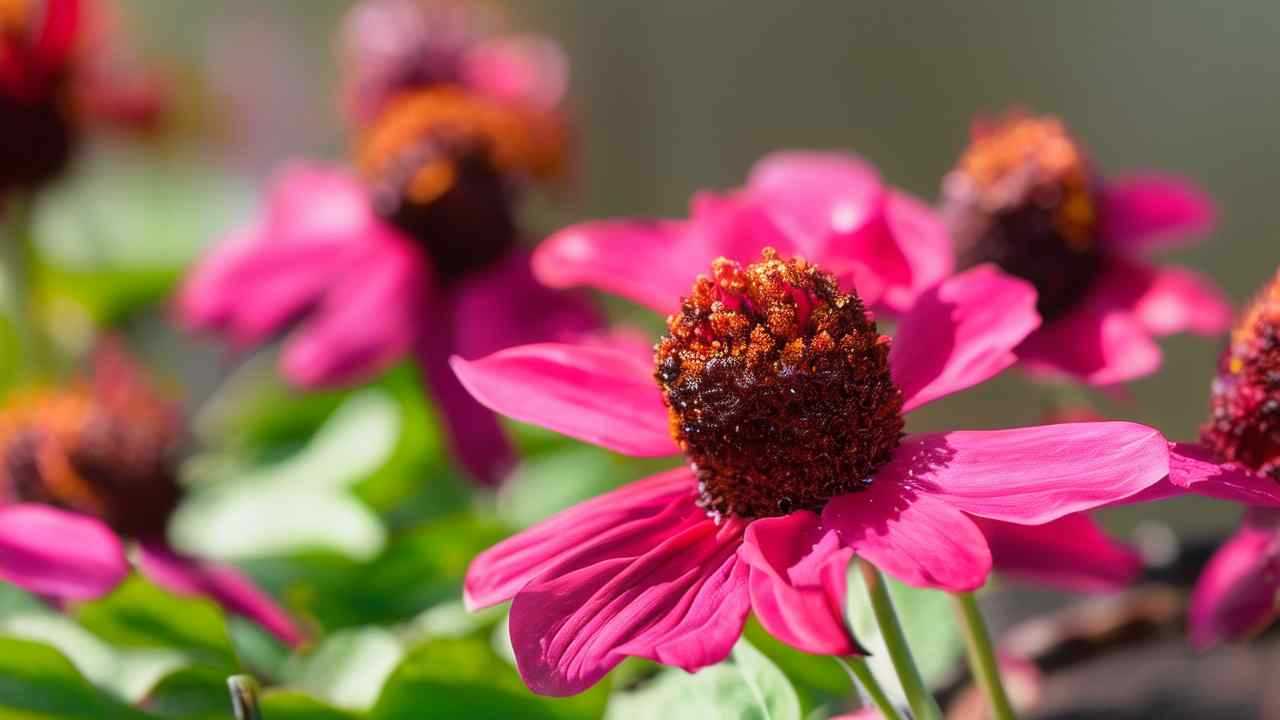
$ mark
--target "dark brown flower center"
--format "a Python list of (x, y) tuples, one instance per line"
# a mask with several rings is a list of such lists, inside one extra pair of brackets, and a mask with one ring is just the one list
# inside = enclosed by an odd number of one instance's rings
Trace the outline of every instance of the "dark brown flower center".
[(943, 185), (942, 214), (954, 237), (962, 268), (993, 261), (1007, 272), (1033, 284), (1038, 292), (1037, 311), (1048, 321), (1073, 308), (1101, 273), (1102, 260), (1097, 241), (1097, 189), (1082, 151), (1057, 119), (1016, 116), (979, 130)]
[(1211, 386), (1211, 418), (1201, 429), (1201, 441), (1225, 461), (1236, 462), (1280, 480), (1280, 274), (1246, 311), (1231, 336), (1229, 344), (1221, 356), (1218, 372)]
[(829, 498), (863, 488), (900, 442), (903, 427), (901, 390), (891, 381), (888, 363), (889, 338), (881, 334), (857, 295), (841, 293), (833, 277), (800, 259), (782, 260), (769, 248), (760, 261), (744, 267), (723, 258), (713, 263), (711, 276), (700, 277), (678, 313), (668, 318), (668, 332), (656, 346), (656, 375), (669, 411), (672, 435), (690, 460), (699, 481), (699, 502), (713, 517), (769, 517), (804, 509), (819, 511)]
[(135, 398), (105, 398), (86, 387), (63, 390), (33, 392), (13, 398), (0, 413), (0, 496), (19, 502), (37, 502), (96, 516), (123, 535), (145, 539), (162, 538), (169, 518), (182, 495), (176, 476), (174, 419), (160, 407)]
[(518, 238), (514, 217), (514, 182), (524, 177), (543, 178), (559, 172), (564, 145), (563, 129), (550, 118), (479, 97), (449, 86), (405, 94), (391, 102), (361, 140), (359, 166), (372, 188), (378, 210), (423, 245), (443, 279), (448, 280), (490, 265), (508, 251)]
[(0, 192), (35, 189), (56, 178), (66, 169), (78, 140), (71, 104), (65, 97), (64, 72), (52, 72), (32, 55), (32, 24), (43, 9), (34, 5), (30, 0), (0, 0), (0, 52), (5, 55), (10, 77), (0, 80)]

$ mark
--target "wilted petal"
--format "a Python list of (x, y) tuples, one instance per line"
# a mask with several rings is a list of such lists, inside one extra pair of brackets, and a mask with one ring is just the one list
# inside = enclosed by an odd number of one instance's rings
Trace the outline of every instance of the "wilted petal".
[(73, 600), (91, 599), (107, 594), (128, 575), (129, 568), (121, 541), (109, 528), (97, 519), (36, 504), (17, 504), (0, 508), (0, 579), (40, 595), (58, 599)]

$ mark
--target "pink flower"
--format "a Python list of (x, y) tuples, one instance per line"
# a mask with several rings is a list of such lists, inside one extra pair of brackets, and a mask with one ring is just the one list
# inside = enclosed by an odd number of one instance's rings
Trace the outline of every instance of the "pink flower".
[[(534, 254), (534, 270), (539, 279), (555, 288), (590, 284), (664, 313), (677, 309), (695, 268), (704, 268), (716, 257), (750, 258), (769, 245), (784, 255), (797, 254), (816, 262), (843, 282), (856, 284), (861, 298), (869, 305), (899, 311), (909, 308), (915, 297), (951, 273), (952, 261), (947, 231), (932, 211), (915, 197), (883, 184), (874, 168), (856, 156), (839, 153), (783, 152), (766, 156), (753, 167), (745, 187), (729, 193), (701, 192), (693, 198), (688, 220), (610, 220), (576, 225), (551, 236)], [(654, 269), (640, 274), (636, 268)]]
[[(720, 225), (697, 221), (592, 225), (563, 232), (537, 253), (540, 274), (620, 292), (671, 315), (654, 355), (625, 346), (542, 344), (511, 348), (479, 360), (452, 359), (466, 389), (494, 411), (632, 456), (684, 455), (688, 463), (570, 509), (484, 552), (472, 563), (465, 585), (465, 602), (474, 609), (513, 599), (509, 628), (520, 672), (531, 689), (562, 696), (587, 689), (628, 655), (695, 670), (725, 658), (751, 610), (774, 636), (806, 652), (842, 655), (861, 652), (843, 621), (846, 564), (856, 554), (911, 585), (966, 592), (983, 586), (996, 558), (1033, 574), (1104, 583), (1131, 576), (1135, 558), (1109, 543), (1081, 512), (1143, 492), (1168, 474), (1168, 445), (1156, 430), (1125, 422), (1067, 424), (1005, 430), (902, 434), (904, 413), (992, 377), (1015, 362), (1012, 350), (1039, 324), (1032, 287), (984, 265), (920, 292), (890, 338), (880, 334), (861, 300), (820, 267), (851, 268), (844, 243), (818, 243), (788, 216), (754, 201), (750, 188), (741, 195), (695, 202), (695, 214), (719, 211)], [(814, 266), (767, 249), (762, 260), (746, 267), (722, 258), (687, 290), (708, 253), (744, 258), (766, 241), (793, 250), (802, 242), (815, 242)], [(556, 275), (555, 258), (565, 258), (573, 269)], [(927, 225), (928, 211), (912, 206)]]
[(155, 583), (178, 594), (207, 596), (232, 612), (251, 618), (288, 645), (301, 643), (303, 635), (291, 619), (274, 601), (233, 568), (181, 555), (168, 548), (164, 538), (165, 526), (180, 497), (174, 455), (181, 438), (181, 424), (171, 404), (159, 397), (117, 347), (108, 344), (98, 352), (93, 380), (70, 388), (32, 391), (10, 398), (0, 413), (0, 579), (55, 601), (78, 601), (109, 594), (129, 573), (126, 545), (136, 545), (135, 567)]
[(1187, 268), (1150, 265), (1141, 254), (1211, 230), (1215, 213), (1211, 200), (1187, 180), (1168, 175), (1145, 173), (1102, 181), (1081, 149), (1057, 119), (1013, 114), (996, 122), (977, 125), (970, 145), (943, 182), (942, 214), (955, 240), (961, 268), (989, 261), (1036, 286), (1043, 325), (1016, 350), (1022, 365), (1038, 374), (1069, 376), (1094, 385), (1118, 384), (1156, 371), (1162, 356), (1154, 337), (1181, 332), (1214, 335), (1230, 323), (1230, 305), (1212, 282)]
[[(495, 417), (464, 392), (445, 362), (451, 353), (475, 358), (518, 343), (569, 338), (594, 326), (595, 316), (580, 298), (550, 291), (532, 279), (526, 253), (502, 243), (479, 268), (462, 265), (476, 257), (460, 253), (462, 248), (432, 247), (441, 235), (416, 236), (376, 212), (367, 189), (345, 171), (297, 164), (285, 170), (274, 183), (263, 217), (253, 226), (236, 232), (214, 250), (188, 279), (179, 299), (180, 316), (192, 327), (219, 331), (241, 347), (266, 342), (288, 327), (297, 327), (286, 343), (281, 362), (284, 375), (304, 387), (334, 386), (364, 380), (407, 356), (417, 358), (450, 430), (455, 453), (475, 478), (496, 483), (512, 460), (511, 450)], [(461, 230), (457, 241), (484, 241)]]
[(342, 64), (345, 71), (343, 98), (348, 115), (360, 126), (373, 122), (393, 98), (402, 93), (428, 86), (458, 86), (501, 101), (514, 102), (543, 110), (553, 110), (560, 102), (568, 86), (568, 62), (555, 42), (539, 36), (502, 34), (502, 19), (492, 7), (455, 0), (362, 0), (346, 14), (341, 39)]
[(1280, 588), (1280, 482), (1280, 422), (1277, 418), (1280, 394), (1274, 378), (1280, 364), (1275, 338), (1280, 330), (1280, 274), (1276, 277), (1241, 317), (1221, 358), (1218, 373), (1211, 386), (1211, 418), (1201, 429), (1200, 445), (1180, 444), (1172, 448), (1170, 484), (1248, 506), (1240, 530), (1211, 558), (1192, 595), (1189, 617), (1192, 642), (1203, 647), (1227, 639), (1237, 639), (1267, 626), (1276, 617)]

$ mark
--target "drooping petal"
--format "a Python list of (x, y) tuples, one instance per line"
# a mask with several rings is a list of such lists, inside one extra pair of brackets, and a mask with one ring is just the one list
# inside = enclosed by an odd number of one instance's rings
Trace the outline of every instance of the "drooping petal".
[(234, 568), (181, 556), (161, 545), (142, 543), (139, 550), (138, 563), (139, 570), (155, 583), (177, 594), (208, 597), (229, 611), (254, 621), (290, 646), (296, 646), (304, 640), (304, 636), (290, 616), (265, 593)]
[(536, 693), (559, 696), (579, 693), (597, 682), (627, 655), (640, 656), (693, 671), (725, 659), (741, 633), (750, 606), (745, 568), (736, 553), (742, 538), (742, 522), (731, 520), (720, 527), (693, 503), (691, 496), (664, 511), (667, 521), (650, 527), (650, 533), (633, 536), (620, 548), (617, 531), (605, 533), (603, 552), (578, 552), (560, 561), (523, 587), (512, 602), (509, 631), (519, 670), (527, 685)]
[(424, 257), (412, 247), (397, 243), (370, 247), (359, 261), (348, 265), (327, 291), (324, 300), (288, 342), (281, 359), (284, 375), (304, 387), (343, 385), (370, 377), (408, 353), (418, 332), (429, 300), (431, 277)]
[(1036, 583), (1079, 592), (1104, 592), (1122, 589), (1137, 579), (1142, 567), (1141, 557), (1132, 549), (1112, 539), (1087, 515), (1078, 512), (1041, 525), (1023, 525), (982, 518), (975, 519), (990, 547), (996, 571)]
[(1269, 477), (1256, 474), (1236, 465), (1218, 462), (1213, 452), (1207, 448), (1191, 443), (1170, 443), (1170, 467), (1169, 482), (1176, 487), (1202, 495), (1251, 506), (1280, 508), (1280, 483)]
[(853, 637), (845, 622), (846, 570), (853, 553), (851, 548), (841, 546), (836, 533), (822, 527), (818, 516), (812, 512), (800, 511), (787, 516), (755, 520), (748, 526), (739, 555), (750, 567), (750, 591), (753, 610), (766, 630), (788, 644), (809, 653), (845, 656), (864, 652)]
[(640, 364), (632, 352), (587, 344), (576, 345), (546, 343), (512, 348), (472, 362), (455, 356), (450, 362), (464, 387), (486, 407), (514, 419), (538, 425), (625, 454), (636, 456), (659, 456), (673, 454), (677, 451), (669, 433), (667, 416), (657, 384), (652, 377), (653, 367)]
[(568, 509), (502, 542), (477, 556), (470, 564), (464, 586), (464, 600), (469, 609), (488, 607), (511, 599), (523, 586), (555, 564), (583, 553), (595, 553), (601, 560), (620, 555), (635, 554), (638, 549), (654, 545), (653, 539), (671, 531), (682, 515), (673, 519), (671, 508), (693, 501), (697, 482), (688, 469), (682, 467), (629, 485)]
[(1211, 230), (1216, 220), (1216, 210), (1212, 199), (1192, 182), (1180, 177), (1150, 173), (1107, 181), (1101, 211), (1103, 238), (1114, 247), (1131, 251), (1173, 246)]
[(908, 479), (913, 488), (936, 497), (958, 509), (977, 516), (1023, 524), (1043, 524), (1070, 514), (1114, 503), (1154, 485), (1169, 473), (1168, 444), (1156, 429), (1127, 422), (1080, 422), (992, 431), (962, 431), (908, 436), (895, 453), (894, 458), (880, 471)]
[(459, 281), (450, 294), (454, 332), (454, 352), (466, 359), (475, 359), (518, 345), (545, 342), (574, 342), (601, 327), (603, 323), (584, 295), (578, 292), (553, 290), (538, 282), (532, 274), (529, 254), (515, 250), (494, 267), (473, 274)]
[(678, 310), (681, 296), (687, 295), (698, 273), (705, 272), (706, 258), (703, 249), (685, 241), (687, 223), (667, 220), (609, 220), (583, 223), (557, 232), (541, 243), (532, 256), (533, 273), (542, 282), (554, 288), (587, 286), (631, 300), (663, 314)]
[(446, 307), (432, 307), (428, 316), (420, 319), (425, 325), (415, 345), (414, 353), (446, 429), (448, 441), (452, 455), (471, 476), (482, 485), (493, 486), (500, 484), (516, 462), (515, 452), (495, 413), (482, 405), (462, 386), (448, 361), (455, 344), (452, 312)]
[(462, 60), (461, 74), (463, 82), (470, 87), (500, 100), (544, 111), (554, 110), (565, 94), (569, 80), (569, 63), (559, 46), (545, 38), (532, 35), (508, 35), (484, 41), (467, 51)]
[(121, 541), (107, 526), (92, 517), (35, 504), (16, 504), (0, 508), (0, 579), (40, 595), (63, 600), (80, 600), (96, 598), (108, 593), (128, 575), (129, 568)]
[(882, 468), (867, 489), (834, 498), (822, 512), (822, 525), (836, 531), (841, 542), (882, 570), (909, 585), (955, 591), (971, 591), (983, 586), (990, 572), (992, 563), (991, 553), (981, 532), (969, 517), (937, 497), (917, 492), (905, 483), (906, 477), (887, 473)]
[(1014, 363), (1013, 349), (1039, 325), (1039, 317), (1035, 310), (1036, 294), (1030, 284), (1002, 273), (993, 266), (984, 265), (952, 277), (923, 294), (900, 322), (890, 354), (891, 371), (904, 396), (904, 412), (941, 397), (972, 386), (992, 377)]
[(1071, 377), (1093, 385), (1106, 386), (1133, 380), (1149, 374), (1159, 368), (1162, 357), (1161, 350), (1144, 324), (1127, 309), (1100, 307), (1090, 302), (1035, 330), (1016, 350), (1018, 358), (1032, 374)]
[(1277, 602), (1280, 585), (1280, 523), (1275, 510), (1255, 510), (1248, 513), (1240, 529), (1215, 554), (1201, 575), (1193, 592), (1188, 611), (1191, 643), (1203, 648), (1225, 640), (1240, 639), (1261, 630), (1274, 619), (1280, 607)]

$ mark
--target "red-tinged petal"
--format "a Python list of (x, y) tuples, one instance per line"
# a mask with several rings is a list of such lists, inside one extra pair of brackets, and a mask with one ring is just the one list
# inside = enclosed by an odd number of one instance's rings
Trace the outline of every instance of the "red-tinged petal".
[(209, 597), (228, 611), (253, 620), (288, 645), (295, 646), (304, 641), (304, 636), (289, 615), (266, 594), (235, 569), (178, 555), (166, 547), (145, 543), (140, 546), (138, 561), (139, 570), (158, 585), (180, 595)]
[(836, 531), (842, 543), (879, 568), (909, 585), (955, 591), (972, 591), (984, 585), (991, 569), (991, 553), (981, 532), (969, 517), (937, 497), (917, 492), (906, 484), (907, 478), (881, 469), (867, 489), (835, 498), (828, 503), (822, 514), (822, 525)]
[(61, 600), (83, 600), (106, 595), (128, 575), (129, 568), (121, 541), (106, 525), (91, 517), (36, 504), (17, 504), (0, 508), (0, 579), (40, 595)]
[(697, 275), (707, 271), (707, 264), (711, 259), (700, 245), (686, 241), (686, 223), (673, 221), (611, 220), (584, 223), (559, 231), (540, 244), (533, 254), (532, 263), (535, 276), (544, 283), (555, 288), (587, 286), (631, 300), (664, 314), (678, 309), (681, 296), (687, 295)]
[(1216, 552), (1199, 579), (1191, 597), (1188, 616), (1192, 644), (1204, 648), (1222, 641), (1243, 638), (1261, 630), (1275, 618), (1278, 610), (1277, 598), (1280, 591), (1280, 520), (1274, 510), (1250, 511), (1239, 530)]
[(461, 74), (464, 83), (470, 87), (498, 99), (545, 111), (554, 110), (563, 98), (569, 83), (569, 63), (560, 47), (546, 38), (530, 35), (502, 36), (482, 42), (467, 52), (462, 60)]
[(1130, 251), (1175, 246), (1192, 237), (1210, 232), (1216, 220), (1216, 209), (1211, 197), (1189, 180), (1169, 175), (1144, 174), (1106, 182), (1101, 213), (1104, 239), (1114, 247)]
[(922, 295), (899, 324), (890, 355), (892, 375), (904, 394), (904, 411), (909, 411), (941, 397), (968, 388), (992, 377), (1015, 362), (1013, 351), (1039, 324), (1039, 317), (1035, 310), (1036, 294), (1029, 284), (1001, 273), (994, 266), (984, 265), (948, 279)]
[(360, 261), (348, 265), (327, 291), (323, 301), (288, 342), (281, 359), (284, 375), (305, 388), (342, 385), (371, 377), (408, 353), (419, 331), (430, 292), (431, 276), (424, 259), (414, 248), (399, 243), (369, 247)]
[(465, 388), (486, 407), (517, 420), (532, 423), (628, 455), (647, 457), (675, 454), (676, 448), (669, 433), (667, 414), (650, 365), (641, 364), (632, 352), (593, 345), (573, 345), (548, 343), (511, 348), (472, 362), (455, 356), (450, 363)]
[(1148, 375), (1159, 368), (1162, 357), (1160, 349), (1153, 339), (1150, 331), (1129, 309), (1099, 306), (1088, 303), (1064, 316), (1040, 327), (1017, 348), (1018, 359), (1034, 374), (1071, 377), (1092, 385), (1103, 386), (1126, 382)]
[(542, 342), (573, 342), (603, 326), (602, 319), (582, 294), (551, 289), (538, 282), (532, 274), (529, 255), (522, 251), (514, 251), (495, 266), (462, 279), (450, 294), (456, 354), (468, 359), (478, 358), (518, 345)]
[(432, 307), (430, 316), (418, 320), (426, 325), (415, 345), (414, 352), (445, 426), (451, 453), (474, 480), (485, 486), (496, 486), (504, 480), (516, 461), (515, 453), (495, 413), (482, 405), (462, 386), (449, 364), (449, 358), (455, 344), (452, 312), (446, 307)]
[(750, 591), (753, 610), (766, 630), (784, 642), (808, 653), (845, 656), (864, 652), (850, 632), (844, 619), (847, 567), (853, 553), (852, 549), (841, 546), (836, 533), (822, 527), (818, 515), (802, 510), (787, 516), (755, 520), (748, 527), (739, 555), (750, 567)]
[(35, 56), (45, 71), (55, 72), (69, 60), (73, 52), (82, 27), (83, 6), (81, 0), (44, 0), (40, 22), (40, 26), (35, 35), (32, 48)]
[(670, 534), (690, 521), (683, 509), (694, 499), (696, 481), (687, 468), (679, 468), (634, 483), (568, 509), (502, 542), (477, 556), (470, 565), (464, 585), (464, 600), (469, 609), (488, 607), (511, 599), (524, 585), (557, 563), (581, 556), (589, 560), (592, 554), (600, 560), (623, 556), (632, 556), (656, 544), (653, 539)]
[(559, 696), (576, 694), (595, 684), (627, 655), (645, 657), (693, 671), (725, 659), (741, 633), (750, 606), (745, 577), (737, 552), (742, 536), (742, 523), (734, 520), (720, 527), (688, 498), (668, 512), (677, 525), (632, 540), (630, 552), (619, 553), (611, 542), (604, 553), (582, 552), (553, 565), (516, 594), (510, 613), (510, 633), (519, 671), (529, 688), (540, 694)]
[(908, 436), (882, 471), (907, 478), (913, 488), (937, 497), (958, 509), (977, 516), (1023, 524), (1042, 524), (1070, 514), (1114, 503), (1154, 485), (1169, 473), (1169, 445), (1157, 430), (1141, 425), (1127, 422), (1078, 422), (1004, 430), (986, 431), (964, 431)]
[(1036, 583), (1078, 592), (1107, 592), (1122, 589), (1137, 579), (1142, 567), (1141, 557), (1129, 547), (1112, 539), (1086, 514), (1072, 514), (1041, 525), (1024, 525), (980, 518), (975, 520), (989, 543), (996, 571)]
[(1201, 495), (1252, 506), (1280, 508), (1280, 483), (1269, 477), (1253, 473), (1242, 467), (1232, 464), (1220, 463), (1212, 451), (1205, 447), (1190, 443), (1170, 443), (1169, 481), (1172, 485)]

